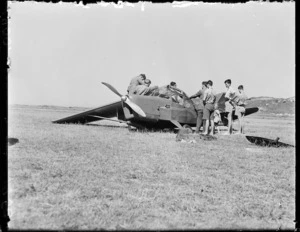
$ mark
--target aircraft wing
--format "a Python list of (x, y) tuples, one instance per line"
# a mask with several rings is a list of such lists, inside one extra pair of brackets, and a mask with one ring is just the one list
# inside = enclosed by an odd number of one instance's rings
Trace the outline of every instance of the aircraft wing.
[[(106, 118), (115, 117), (118, 115), (118, 111), (122, 110), (122, 105), (121, 101), (119, 101), (106, 105), (87, 111), (77, 114), (64, 118), (54, 121), (51, 122), (56, 123), (74, 123), (83, 124), (99, 120)], [(92, 117), (95, 116), (97, 117)]]

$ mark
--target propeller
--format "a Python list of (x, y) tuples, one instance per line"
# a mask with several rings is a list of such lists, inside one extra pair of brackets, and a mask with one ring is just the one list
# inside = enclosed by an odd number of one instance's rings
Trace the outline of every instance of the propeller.
[(131, 109), (141, 116), (144, 117), (146, 117), (146, 114), (144, 112), (138, 105), (131, 101), (129, 96), (127, 95), (121, 95), (114, 87), (107, 83), (103, 82), (101, 82), (102, 84), (106, 86), (112, 91), (120, 97), (121, 97), (121, 100), (125, 103), (131, 107)]
[(122, 97), (122, 96), (114, 87), (107, 83), (103, 82), (101, 82), (102, 84), (106, 86), (112, 91), (120, 97)]
[(132, 109), (133, 110), (140, 115), (144, 117), (146, 117), (146, 115), (142, 109), (136, 104), (129, 99), (130, 98), (126, 96), (126, 100), (124, 102), (129, 105)]

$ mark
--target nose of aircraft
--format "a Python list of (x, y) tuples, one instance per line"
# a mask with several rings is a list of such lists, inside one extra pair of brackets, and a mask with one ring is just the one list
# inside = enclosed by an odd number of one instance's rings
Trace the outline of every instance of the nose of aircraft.
[(101, 83), (106, 86), (107, 86), (110, 90), (122, 98), (120, 99), (132, 108), (131, 109), (141, 116), (144, 117), (146, 117), (146, 115), (142, 109), (136, 104), (130, 100), (130, 98), (126, 95), (121, 95), (114, 87), (107, 83), (103, 82)]
[(121, 100), (125, 102), (127, 98), (126, 94), (125, 96), (124, 94), (122, 97), (121, 95)]

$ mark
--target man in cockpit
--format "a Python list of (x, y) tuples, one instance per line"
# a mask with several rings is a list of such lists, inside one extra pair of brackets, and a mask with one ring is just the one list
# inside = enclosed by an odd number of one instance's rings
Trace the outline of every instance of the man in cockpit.
[(182, 91), (177, 88), (177, 83), (172, 81), (169, 85), (164, 85), (166, 86), (159, 87), (158, 92), (158, 96), (161, 97), (168, 98), (172, 98), (173, 101), (180, 104), (183, 102), (182, 98), (179, 96), (183, 94)]

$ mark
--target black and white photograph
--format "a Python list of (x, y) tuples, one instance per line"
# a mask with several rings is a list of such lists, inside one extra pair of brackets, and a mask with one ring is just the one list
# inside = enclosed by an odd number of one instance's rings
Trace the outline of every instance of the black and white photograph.
[(136, 2), (100, 2), (92, 4), (58, 2), (8, 1), (8, 28), (7, 121), (8, 131), (7, 152), (8, 180), (7, 198), (8, 230), (179, 230), (252, 229), (295, 230), (295, 145), (295, 1), (274, 2), (252, 1), (241, 3), (172, 2), (168, 3)]

